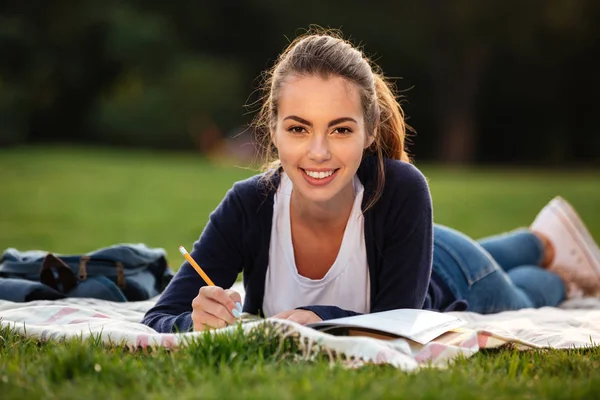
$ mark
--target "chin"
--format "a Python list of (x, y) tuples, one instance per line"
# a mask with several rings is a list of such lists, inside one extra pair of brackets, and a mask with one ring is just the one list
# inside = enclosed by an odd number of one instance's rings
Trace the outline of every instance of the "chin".
[(335, 192), (330, 191), (318, 193), (314, 193), (314, 191), (309, 189), (310, 190), (302, 190), (300, 191), (303, 198), (315, 204), (325, 204), (329, 203), (334, 200), (336, 196), (339, 192)]
[(315, 186), (306, 181), (300, 172), (298, 174), (294, 176), (292, 181), (295, 187), (305, 199), (315, 203), (327, 203), (336, 199), (347, 185), (352, 184), (350, 179), (345, 185), (340, 184), (344, 180), (344, 176), (337, 176), (336, 180), (325, 186)]

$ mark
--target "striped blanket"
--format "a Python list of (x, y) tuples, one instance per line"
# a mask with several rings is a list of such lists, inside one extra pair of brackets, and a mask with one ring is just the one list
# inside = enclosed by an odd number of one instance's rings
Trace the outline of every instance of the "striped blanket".
[[(292, 322), (274, 319), (242, 322), (242, 329), (246, 332), (265, 326), (275, 329), (279, 337), (296, 339), (300, 349), (299, 358), (309, 360), (319, 354), (328, 354), (333, 362), (341, 362), (350, 367), (356, 367), (369, 363), (386, 363), (408, 371), (425, 366), (444, 367), (457, 356), (469, 357), (483, 348), (492, 348), (509, 345), (522, 349), (587, 347), (600, 345), (600, 299), (585, 299), (563, 303), (559, 308), (527, 309), (490, 315), (482, 315), (466, 312), (452, 313), (468, 322), (466, 326), (446, 334), (425, 345), (400, 339), (390, 341), (364, 337), (340, 337), (320, 332)], [(184, 348), (193, 339), (203, 338), (200, 333), (160, 334), (139, 322), (155, 300), (126, 303), (113, 303), (101, 300), (80, 298), (51, 301), (37, 301), (26, 303), (0, 302), (0, 324), (3, 328), (8, 326), (24, 336), (33, 337), (43, 341), (93, 337), (107, 344), (125, 345), (133, 349), (158, 346), (170, 348)], [(212, 334), (226, 334), (236, 327), (214, 330)]]

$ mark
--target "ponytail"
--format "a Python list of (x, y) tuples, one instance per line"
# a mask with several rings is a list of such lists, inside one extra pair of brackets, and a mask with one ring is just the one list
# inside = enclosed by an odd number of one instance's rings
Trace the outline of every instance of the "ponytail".
[(388, 158), (411, 163), (410, 157), (405, 149), (406, 129), (412, 129), (405, 124), (403, 110), (398, 102), (390, 84), (389, 85), (379, 73), (373, 73), (377, 102), (375, 106), (375, 110), (372, 114), (375, 120), (376, 134), (373, 144), (369, 147), (369, 151), (375, 154), (377, 158), (377, 168), (376, 185), (375, 190), (364, 210), (365, 211), (372, 207), (379, 199), (383, 192), (385, 185), (385, 175), (384, 158)]
[(373, 145), (375, 152), (384, 157), (403, 161), (407, 162), (411, 162), (408, 154), (405, 149), (405, 140), (407, 127), (404, 120), (404, 113), (391, 87), (380, 74), (374, 72), (375, 87), (379, 109), (379, 118), (376, 137)]

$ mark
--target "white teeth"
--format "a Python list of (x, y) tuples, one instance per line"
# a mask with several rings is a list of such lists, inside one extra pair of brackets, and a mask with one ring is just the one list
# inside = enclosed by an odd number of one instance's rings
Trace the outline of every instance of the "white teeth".
[(323, 179), (332, 175), (334, 171), (335, 170), (331, 170), (326, 172), (320, 171), (322, 172), (316, 172), (305, 170), (304, 170), (307, 175), (313, 178), (318, 179)]

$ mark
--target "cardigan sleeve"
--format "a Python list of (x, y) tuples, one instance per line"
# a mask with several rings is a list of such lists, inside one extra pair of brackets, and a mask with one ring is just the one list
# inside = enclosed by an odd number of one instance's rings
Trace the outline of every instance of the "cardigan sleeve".
[(400, 163), (402, 174), (394, 174), (387, 178), (391, 196), (382, 204), (387, 208), (385, 221), (384, 236), (381, 249), (380, 265), (378, 271), (376, 290), (372, 297), (371, 312), (377, 312), (402, 308), (422, 309), (424, 305), (431, 277), (433, 250), (433, 215), (431, 195), (426, 179), (416, 167), (406, 163)]
[[(245, 259), (243, 246), (249, 223), (243, 205), (242, 199), (235, 184), (233, 188), (229, 190), (220, 204), (209, 216), (209, 220), (200, 237), (194, 244), (190, 255), (199, 264), (216, 286), (230, 288), (243, 268)], [(186, 260), (175, 275), (156, 303), (145, 315), (142, 322), (158, 332), (182, 332), (191, 330), (193, 326), (191, 316), (193, 299), (197, 296), (200, 288), (207, 285), (191, 265)]]
[(353, 316), (361, 314), (350, 310), (346, 310), (336, 306), (322, 305), (313, 305), (309, 306), (298, 307), (297, 309), (299, 309), (311, 311), (324, 321), (334, 319)]

